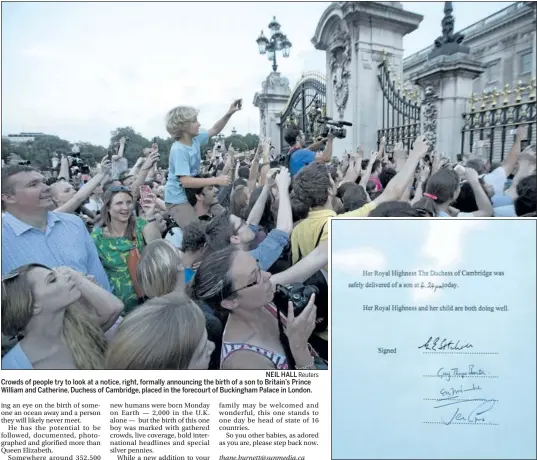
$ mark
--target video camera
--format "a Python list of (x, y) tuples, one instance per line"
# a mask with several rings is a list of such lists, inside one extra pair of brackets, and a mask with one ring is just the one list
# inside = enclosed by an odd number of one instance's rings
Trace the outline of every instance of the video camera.
[(326, 117), (318, 117), (317, 121), (322, 124), (321, 132), (320, 134), (323, 138), (327, 137), (330, 133), (335, 137), (339, 139), (344, 139), (346, 136), (346, 129), (342, 126), (353, 126), (352, 123), (345, 121), (334, 121), (332, 118), (324, 116)]

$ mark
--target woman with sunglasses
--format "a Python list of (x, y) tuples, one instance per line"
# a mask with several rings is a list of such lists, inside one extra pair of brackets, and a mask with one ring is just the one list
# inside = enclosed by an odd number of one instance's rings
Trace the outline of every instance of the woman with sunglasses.
[(161, 238), (160, 229), (155, 216), (156, 197), (151, 193), (143, 197), (141, 204), (145, 212), (145, 219), (135, 217), (133, 213), (135, 204), (133, 196), (128, 187), (120, 186), (113, 186), (108, 189), (103, 198), (103, 206), (101, 210), (101, 226), (93, 230), (92, 237), (97, 249), (100, 259), (107, 274), (114, 293), (123, 303), (125, 307), (124, 314), (131, 311), (143, 300), (143, 293), (138, 284), (136, 277), (136, 267), (140, 258), (140, 254), (147, 243)]
[(106, 344), (104, 332), (113, 325), (123, 308), (121, 302), (111, 294), (81, 274), (67, 267), (51, 270), (45, 266), (37, 263), (23, 266), (3, 277), (2, 282), (2, 304), (1, 316), (2, 332), (16, 339), (17, 343), (2, 359), (2, 369), (103, 369)]
[(220, 364), (222, 369), (315, 369), (314, 356), (308, 344), (308, 340), (314, 330), (316, 315), (315, 297), (312, 296), (307, 307), (295, 318), (291, 302), (287, 311), (280, 314), (273, 304), (275, 289), (271, 281), (271, 274), (261, 270), (253, 257), (245, 252), (231, 246), (207, 256), (199, 267), (189, 288), (190, 294), (194, 300), (204, 302), (214, 309), (228, 314), (227, 321), (224, 331)]

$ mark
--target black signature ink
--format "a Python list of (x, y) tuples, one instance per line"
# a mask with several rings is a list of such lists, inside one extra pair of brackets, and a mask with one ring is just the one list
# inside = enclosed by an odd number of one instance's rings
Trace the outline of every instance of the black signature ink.
[(446, 425), (450, 425), (452, 423), (457, 421), (460, 422), (476, 423), (485, 422), (485, 418), (481, 416), (492, 409), (497, 401), (493, 399), (489, 399), (475, 398), (477, 399), (472, 399), (448, 402), (434, 407), (435, 408), (439, 408), (469, 402), (480, 402), (469, 414), (465, 416), (466, 411), (462, 410), (458, 407), (452, 417), (447, 421), (441, 418), (442, 422)]
[(473, 345), (469, 343), (461, 344), (459, 339), (455, 343), (452, 341), (445, 338), (441, 340), (440, 337), (435, 337), (437, 338), (430, 337), (425, 344), (418, 347), (418, 349), (424, 348), (424, 349), (432, 351), (443, 351), (447, 350), (452, 351), (458, 351), (463, 350), (469, 348), (473, 348)]

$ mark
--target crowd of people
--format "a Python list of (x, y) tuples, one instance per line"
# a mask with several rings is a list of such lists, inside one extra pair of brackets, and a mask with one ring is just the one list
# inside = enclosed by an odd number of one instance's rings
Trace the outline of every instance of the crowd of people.
[(408, 153), (400, 143), (394, 146), (393, 156), (386, 155), (385, 139), (366, 161), (361, 148), (339, 160), (332, 156), (333, 135), (308, 145), (299, 127), (286, 128), (285, 139), (290, 147), (289, 153), (276, 158), (270, 139), (261, 139), (257, 150), (239, 155), (230, 145), (204, 149), (210, 138), (219, 134), (243, 103), (237, 99), (225, 115), (208, 130), (201, 130), (196, 108), (179, 106), (166, 115), (166, 129), (174, 140), (166, 169), (161, 167), (157, 144), (141, 152), (139, 160), (130, 168), (124, 155), (125, 139), (121, 139), (117, 152), (103, 158), (97, 171), (82, 184), (68, 157), (62, 157), (55, 180), (46, 181), (41, 173), (28, 165), (9, 165), (2, 168), (2, 369), (328, 369), (328, 235), (330, 217), (446, 217), (535, 216), (537, 206), (535, 145), (520, 151), (527, 129), (519, 127), (514, 146), (501, 165), (492, 165), (477, 156), (458, 164), (431, 150), (423, 136), (417, 138)]

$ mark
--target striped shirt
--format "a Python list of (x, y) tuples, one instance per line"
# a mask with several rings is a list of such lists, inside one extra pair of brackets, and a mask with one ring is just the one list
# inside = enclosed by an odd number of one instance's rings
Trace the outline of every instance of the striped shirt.
[(1, 258), (2, 276), (26, 264), (37, 263), (53, 268), (67, 266), (81, 273), (94, 276), (97, 283), (104, 288), (111, 292), (109, 281), (101, 263), (95, 246), (82, 220), (78, 217), (72, 214), (49, 212), (47, 216), (47, 224), (45, 232), (31, 226), (21, 221), (7, 212), (2, 217), (2, 253)]

